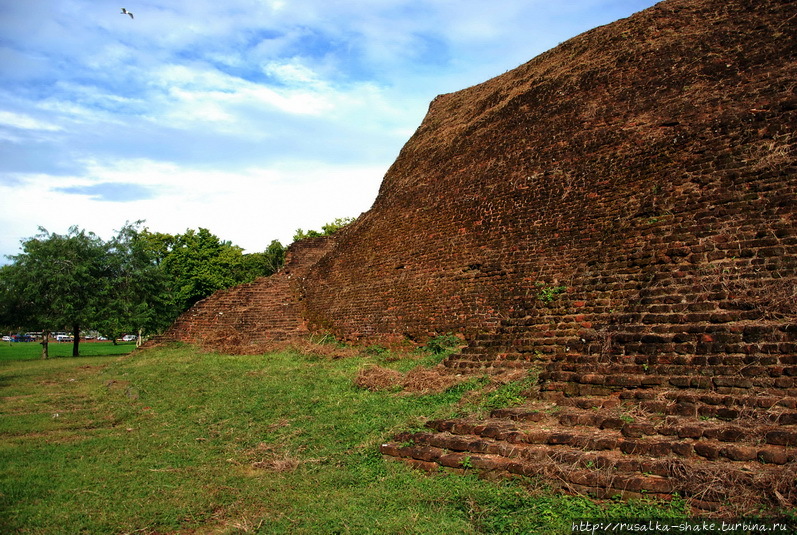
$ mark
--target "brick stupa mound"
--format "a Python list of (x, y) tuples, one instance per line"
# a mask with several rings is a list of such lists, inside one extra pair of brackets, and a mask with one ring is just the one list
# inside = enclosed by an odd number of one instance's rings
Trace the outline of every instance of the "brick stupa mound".
[(461, 333), (469, 345), (444, 363), (458, 374), (517, 368), (539, 374), (539, 383), (524, 406), (495, 412), (490, 419), (429, 422), (429, 432), (398, 436), (382, 453), (426, 469), (469, 466), (505, 474), (542, 475), (569, 491), (605, 496), (682, 496), (696, 507), (722, 513), (761, 503), (772, 510), (797, 506), (797, 239), (795, 155), (797, 3), (773, 0), (667, 0), (643, 12), (576, 37), (512, 71), (474, 87), (435, 98), (423, 122), (386, 175), (373, 208), (332, 238), (294, 244), (288, 266), (275, 276), (208, 297), (179, 319), (165, 337), (221, 347), (233, 339), (238, 351), (302, 333), (325, 332), (347, 340), (421, 342), (439, 333)]

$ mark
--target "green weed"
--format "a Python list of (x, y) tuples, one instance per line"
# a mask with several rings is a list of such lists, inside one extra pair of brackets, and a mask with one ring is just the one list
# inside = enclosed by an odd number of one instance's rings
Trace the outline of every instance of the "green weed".
[(500, 386), (495, 390), (487, 395), (482, 403), (482, 407), (487, 410), (493, 410), (518, 405), (526, 401), (526, 395), (523, 394), (536, 383), (536, 378), (531, 376), (519, 381), (514, 381)]
[(547, 286), (543, 283), (536, 283), (541, 288), (537, 296), (539, 300), (545, 303), (550, 303), (560, 294), (567, 290), (567, 286)]
[(444, 335), (439, 335), (429, 340), (425, 346), (426, 350), (434, 354), (442, 354), (450, 351), (458, 347), (463, 341), (452, 333), (449, 333)]

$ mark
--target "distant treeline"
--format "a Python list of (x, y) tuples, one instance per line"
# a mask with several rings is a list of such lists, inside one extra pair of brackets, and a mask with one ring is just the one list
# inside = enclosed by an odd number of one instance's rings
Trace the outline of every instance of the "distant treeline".
[(272, 274), (284, 264), (285, 248), (278, 240), (272, 241), (263, 252), (245, 254), (242, 248), (222, 240), (204, 228), (186, 230), (184, 234), (170, 234), (151, 231), (139, 222), (125, 225), (110, 241), (104, 241), (93, 233), (72, 226), (63, 236), (40, 228), (37, 235), (22, 241), (22, 254), (10, 257), (11, 263), (0, 268), (0, 329), (6, 333), (33, 331), (69, 331), (75, 334), (75, 355), (81, 330), (92, 329), (113, 340), (124, 333), (149, 334), (162, 331), (181, 313), (198, 301), (216, 291)]
[[(39, 227), (39, 234), (22, 241), (22, 254), (10, 257), (11, 263), (0, 268), (0, 330), (6, 333), (69, 331), (74, 335), (74, 356), (79, 354), (80, 331), (96, 331), (113, 341), (130, 332), (139, 337), (163, 331), (183, 312), (200, 300), (217, 291), (273, 274), (283, 266), (286, 248), (277, 240), (273, 240), (263, 252), (245, 254), (242, 248), (220, 239), (205, 228), (189, 229), (183, 234), (170, 234), (151, 231), (140, 222), (128, 223), (109, 241), (104, 241), (93, 233), (74, 226), (61, 236)], [(352, 222), (354, 218), (340, 218), (323, 226), (321, 231), (296, 231), (294, 241), (316, 236), (329, 235)], [(47, 341), (45, 337), (42, 357), (47, 357)]]

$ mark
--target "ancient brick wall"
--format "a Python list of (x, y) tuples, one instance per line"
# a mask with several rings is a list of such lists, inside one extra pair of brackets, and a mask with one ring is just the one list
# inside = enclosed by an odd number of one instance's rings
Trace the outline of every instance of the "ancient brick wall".
[(491, 418), (432, 421), (427, 432), (402, 434), (380, 448), (384, 454), (424, 469), (471, 469), (549, 478), (567, 491), (590, 493), (599, 497), (680, 495), (700, 510), (732, 514), (797, 507), (797, 174), (794, 127), (797, 122), (797, 3), (778, 0), (667, 0), (643, 12), (578, 36), (518, 68), (479, 85), (434, 99), (424, 120), (387, 173), (373, 207), (332, 239), (294, 243), (287, 267), (275, 276), (214, 295), (182, 316), (165, 337), (228, 347), (231, 339), (243, 346), (314, 331), (365, 343), (424, 339), (447, 331), (464, 334), (469, 345), (443, 363), (450, 372), (528, 370), (539, 378), (524, 406), (492, 412)]
[[(736, 321), (753, 321), (778, 314), (766, 308), (791, 289), (795, 265), (794, 90), (794, 33), (786, 22), (795, 14), (790, 2), (731, 1), (667, 1), (625, 20), (590, 31), (508, 73), (477, 86), (436, 98), (423, 122), (387, 174), (373, 208), (351, 227), (337, 248), (310, 270), (305, 312), (312, 326), (345, 338), (397, 336), (421, 340), (436, 333), (463, 332), (477, 341), (472, 351), (493, 362), (496, 354), (601, 342), (606, 330), (645, 331), (652, 325), (716, 326)], [(702, 332), (673, 341), (674, 332), (656, 338), (662, 342), (716, 349), (744, 335), (718, 337), (726, 342), (700, 342)], [(545, 304), (537, 297), (541, 292), (564, 286), (568, 291)], [(629, 336), (614, 336), (613, 343), (632, 343)]]
[(156, 342), (167, 340), (194, 343), (231, 352), (259, 351), (264, 344), (309, 334), (302, 312), (301, 303), (302, 285), (308, 269), (335, 245), (332, 237), (307, 238), (291, 245), (286, 253), (285, 266), (274, 275), (218, 292), (196, 304), (179, 318)]
[[(394, 212), (411, 214), (427, 240), (447, 224), (437, 251), (417, 244), (413, 257), (434, 259), (420, 264), (440, 277), (435, 288), (438, 298), (472, 291), (497, 298), (485, 303), (496, 328), (476, 320), (467, 348), (444, 363), (458, 372), (527, 367), (539, 380), (520, 408), (494, 411), (489, 418), (430, 421), (425, 432), (403, 433), (381, 447), (383, 454), (423, 469), (469, 470), (543, 477), (564, 490), (601, 497), (681, 497), (701, 513), (731, 516), (797, 507), (797, 185), (794, 130), (797, 119), (795, 32), (786, 23), (797, 16), (794, 3), (667, 1), (629, 19), (588, 33), (497, 79), (434, 102), (426, 120), (386, 179), (380, 200)], [(399, 192), (420, 190), (439, 200), (428, 218)], [(426, 329), (454, 329), (443, 314), (427, 313)], [(491, 266), (490, 275), (473, 276), (481, 266)]]
[[(386, 175), (374, 206), (324, 247), (295, 246), (294, 258), (302, 257), (302, 279), (292, 279), (289, 271), (204, 300), (180, 319), (167, 336), (188, 340), (206, 339), (228, 329), (255, 340), (294, 332), (285, 323), (354, 340), (424, 339), (445, 332), (463, 333), (472, 344), (451, 366), (469, 367), (527, 361), (539, 355), (572, 350), (655, 351), (724, 354), (755, 338), (770, 351), (788, 351), (794, 335), (784, 331), (794, 317), (788, 302), (794, 291), (795, 245), (795, 44), (793, 3), (777, 1), (668, 0), (636, 15), (578, 36), (516, 69), (477, 86), (435, 98), (426, 117)], [(769, 334), (744, 334), (745, 324), (767, 321)]]

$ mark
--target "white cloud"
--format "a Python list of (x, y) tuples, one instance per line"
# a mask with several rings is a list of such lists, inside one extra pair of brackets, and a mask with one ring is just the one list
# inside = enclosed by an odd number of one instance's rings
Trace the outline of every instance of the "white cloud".
[[(107, 239), (127, 221), (145, 219), (147, 227), (163, 232), (180, 233), (189, 228), (204, 227), (252, 252), (263, 250), (273, 238), (289, 244), (296, 228), (318, 228), (337, 217), (355, 217), (369, 208), (375, 197), (385, 169), (377, 166), (330, 166), (326, 163), (293, 162), (267, 169), (249, 169), (238, 172), (183, 168), (167, 163), (138, 160), (117, 162), (107, 166), (94, 161), (86, 164), (92, 178), (31, 175), (24, 177), (25, 190), (36, 193), (18, 199), (0, 217), (0, 227), (19, 231), (17, 238), (32, 236), (39, 224), (54, 232), (63, 232), (73, 223), (93, 231)], [(63, 194), (60, 190), (90, 186), (97, 183), (137, 184), (159, 192), (154, 198), (115, 202), (98, 202), (91, 193), (76, 195)], [(16, 220), (27, 221), (30, 212), (38, 213), (35, 224), (11, 225)], [(0, 196), (11, 195), (14, 189), (0, 185)], [(0, 239), (12, 239), (11, 234), (2, 231)], [(4, 254), (14, 253), (9, 248)]]
[(316, 85), (324, 85), (315, 72), (301, 64), (288, 61), (269, 62), (264, 68), (264, 72), (287, 84)]
[(8, 111), (0, 111), (0, 126), (9, 126), (20, 129), (32, 130), (53, 131), (62, 130), (62, 127), (54, 124), (39, 120), (27, 115)]

